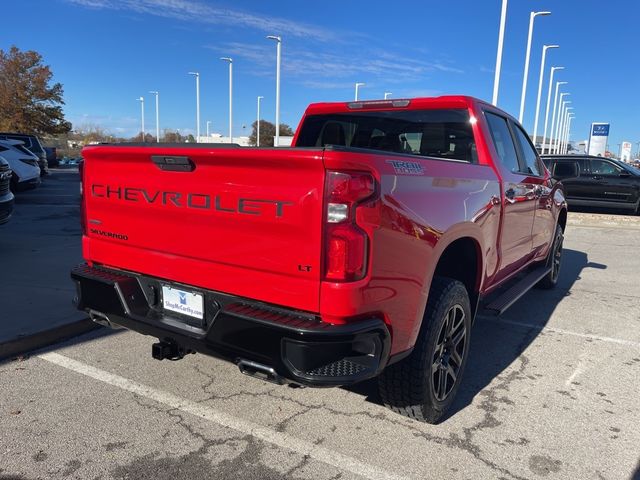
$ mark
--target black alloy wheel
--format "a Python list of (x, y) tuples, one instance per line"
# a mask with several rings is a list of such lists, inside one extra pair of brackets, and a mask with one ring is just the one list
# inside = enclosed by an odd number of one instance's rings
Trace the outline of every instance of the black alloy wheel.
[(435, 349), (432, 361), (431, 376), (432, 387), (437, 401), (444, 401), (453, 389), (461, 369), (467, 346), (467, 333), (464, 310), (462, 306), (456, 304), (450, 308), (446, 315), (446, 320), (442, 325), (438, 337), (438, 342)]

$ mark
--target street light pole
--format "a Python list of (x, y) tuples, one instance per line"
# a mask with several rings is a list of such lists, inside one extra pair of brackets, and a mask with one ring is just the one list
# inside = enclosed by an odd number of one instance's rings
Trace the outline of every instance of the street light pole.
[(210, 134), (210, 127), (211, 121), (206, 121), (206, 129), (207, 141)]
[(560, 144), (558, 149), (557, 150), (557, 154), (561, 154), (563, 150), (565, 141), (566, 139), (566, 130), (569, 117), (573, 114), (569, 111), (574, 109), (572, 108), (574, 107), (566, 107), (565, 110), (565, 118), (564, 118), (562, 134), (560, 140)]
[[(531, 12), (530, 17), (527, 46), (526, 51), (524, 69), (519, 117), (519, 121), (522, 125), (524, 112), (527, 85), (529, 68), (530, 55), (534, 23), (535, 17), (540, 16), (546, 16), (552, 13), (548, 11), (543, 11), (541, 12)], [(535, 136), (534, 141), (535, 143)]]
[(574, 114), (568, 112), (565, 121), (561, 143), (559, 153), (560, 154), (564, 155), (566, 152), (566, 148), (568, 140), (568, 137), (571, 119), (573, 118)]
[(159, 142), (160, 138), (159, 119), (159, 92), (157, 91), (152, 91), (148, 92), (155, 95), (156, 125), (156, 142)]
[(196, 82), (196, 143), (199, 143), (200, 131), (200, 97), (199, 76), (199, 72), (189, 72), (189, 75), (195, 76)]
[(546, 53), (548, 49), (559, 48), (559, 45), (543, 45), (543, 51), (541, 61), (540, 70), (538, 90), (536, 103), (536, 107), (534, 123), (534, 145), (536, 140), (538, 131), (539, 116), (540, 110), (540, 104), (542, 92), (542, 88), (544, 76), (544, 69), (546, 58)]
[(359, 87), (362, 86), (366, 85), (365, 83), (361, 82), (356, 82), (355, 85), (355, 101), (358, 101), (358, 97)]
[(145, 138), (145, 131), (144, 110), (144, 97), (140, 96), (142, 97), (137, 98), (141, 105), (141, 124), (142, 140), (140, 141), (144, 142)]
[(559, 104), (559, 96), (558, 94), (560, 85), (567, 84), (569, 82), (563, 82), (557, 81), (556, 85), (553, 103), (553, 108), (551, 129), (549, 133), (549, 138), (548, 145), (547, 154), (550, 154), (552, 147), (554, 139), (555, 139), (554, 134), (556, 127), (556, 111)]
[(229, 66), (229, 143), (233, 143), (232, 125), (233, 105), (232, 89), (233, 81), (233, 59), (229, 57), (221, 57), (220, 59), (224, 61), (228, 62)]
[(260, 108), (261, 100), (265, 97), (261, 96), (257, 96), (257, 113), (256, 134), (256, 146), (259, 147), (260, 145)]
[(562, 97), (565, 95), (570, 95), (567, 93), (562, 93), (561, 96), (561, 104), (560, 102), (561, 107), (559, 113), (559, 117), (558, 121), (555, 141), (553, 149), (554, 154), (559, 154), (559, 148), (560, 138), (564, 124), (565, 115), (567, 106), (572, 102), (567, 100), (562, 102)]
[(493, 90), (492, 105), (497, 106), (500, 75), (501, 68), (503, 47), (507, 8), (508, 0), (502, 0), (501, 16), (497, 51), (496, 64), (494, 80), (494, 88)]
[(548, 88), (548, 92), (545, 113), (544, 129), (542, 146), (541, 153), (543, 153), (547, 143), (547, 134), (549, 115), (551, 95), (553, 84), (553, 79), (555, 71), (565, 69), (561, 66), (553, 66), (551, 68)]
[(392, 95), (392, 92), (384, 92), (384, 98), (385, 100), (388, 99), (388, 96)]
[(280, 36), (270, 35), (265, 38), (277, 41), (276, 72), (276, 101), (275, 124), (275, 137), (274, 142), (276, 147), (279, 146), (280, 130), (280, 83), (281, 61), (281, 48), (282, 40)]
[(567, 126), (567, 131), (565, 137), (565, 146), (562, 153), (567, 154), (568, 152), (568, 147), (570, 139), (571, 125), (571, 124), (575, 117), (573, 114), (570, 114)]

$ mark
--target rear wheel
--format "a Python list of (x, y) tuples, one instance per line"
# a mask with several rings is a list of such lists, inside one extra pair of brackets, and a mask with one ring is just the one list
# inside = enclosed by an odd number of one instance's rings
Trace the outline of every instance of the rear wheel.
[(538, 282), (537, 287), (545, 289), (553, 289), (557, 284), (561, 266), (563, 242), (563, 231), (560, 225), (557, 225), (554, 237), (554, 241), (547, 257), (547, 265), (551, 267), (550, 272)]
[(15, 173), (14, 172), (10, 180), (10, 190), (15, 193), (16, 191), (17, 193), (18, 189), (19, 179)]
[(406, 358), (384, 370), (378, 380), (380, 394), (384, 404), (395, 412), (420, 421), (435, 424), (441, 420), (452, 403), (460, 384), (468, 354), (471, 328), (471, 311), (469, 298), (466, 288), (461, 282), (447, 278), (435, 277), (433, 281), (421, 330), (412, 353)]

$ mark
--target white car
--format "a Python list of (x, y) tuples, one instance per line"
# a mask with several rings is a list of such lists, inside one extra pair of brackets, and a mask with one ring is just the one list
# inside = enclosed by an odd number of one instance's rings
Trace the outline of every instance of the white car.
[(0, 155), (8, 162), (13, 174), (11, 181), (11, 187), (13, 191), (25, 188), (34, 187), (40, 184), (40, 170), (38, 162), (38, 157), (25, 148), (22, 141), (14, 140), (0, 140)]

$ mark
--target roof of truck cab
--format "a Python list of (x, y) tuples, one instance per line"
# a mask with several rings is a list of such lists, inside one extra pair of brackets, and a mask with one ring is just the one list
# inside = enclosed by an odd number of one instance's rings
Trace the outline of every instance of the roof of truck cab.
[[(430, 108), (467, 108), (475, 104), (483, 104), (488, 106), (488, 103), (474, 97), (461, 95), (447, 95), (449, 96), (406, 98), (396, 98), (343, 102), (327, 102), (310, 104), (307, 108), (306, 113), (308, 115), (332, 113), (339, 113), (354, 112), (366, 110), (388, 110), (399, 109), (412, 110)], [(399, 106), (404, 102), (410, 102), (405, 106)], [(354, 107), (357, 105), (363, 105), (365, 108)]]

